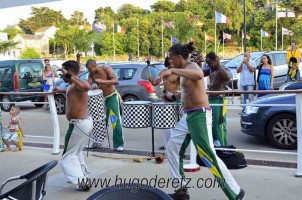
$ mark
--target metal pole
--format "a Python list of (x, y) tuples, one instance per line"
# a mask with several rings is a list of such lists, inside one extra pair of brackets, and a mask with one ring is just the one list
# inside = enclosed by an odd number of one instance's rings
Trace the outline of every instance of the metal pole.
[(284, 40), (283, 27), (282, 28), (282, 50), (284, 50)]
[(260, 51), (262, 51), (262, 28), (261, 31), (260, 35), (261, 39), (261, 42)]
[(243, 42), (244, 52), (246, 52), (247, 51), (246, 46), (246, 0), (243, 1), (244, 16), (244, 29), (243, 33), (244, 31)]
[(275, 10), (276, 8), (276, 16), (274, 17), (276, 17), (275, 21), (276, 25), (275, 24), (276, 27), (275, 36), (276, 34), (275, 39), (275, 50), (278, 50), (278, 32), (276, 31), (278, 31), (277, 16), (277, 0), (275, 6), (276, 6)]
[(58, 119), (57, 112), (55, 104), (54, 96), (55, 95), (51, 94), (46, 95), (48, 96), (49, 105), (51, 114), (51, 118), (53, 126), (54, 131), (53, 144), (53, 150), (52, 154), (56, 155), (59, 154), (60, 154), (59, 146), (60, 142), (60, 129)]
[(302, 94), (296, 94), (296, 115), (297, 133), (297, 154), (298, 152), (297, 159), (297, 171), (295, 174), (296, 177), (302, 177), (302, 124), (300, 123), (302, 119)]
[(113, 59), (115, 62), (115, 33), (114, 32), (115, 32), (114, 28), (115, 30), (114, 21), (113, 23)]
[[(215, 44), (214, 45), (215, 45), (215, 53), (217, 53), (217, 47), (216, 47), (216, 21), (215, 21), (214, 42)], [(216, 19), (215, 19), (216, 20)]]
[(138, 50), (137, 54), (138, 60), (140, 56), (139, 43), (139, 22), (137, 18), (137, 52)]
[(163, 19), (161, 17), (162, 24), (162, 28), (161, 26), (162, 30), (161, 29), (162, 33), (161, 35), (162, 43), (162, 57), (164, 58), (165, 57), (164, 54), (164, 39), (163, 35), (164, 29), (163, 23)]

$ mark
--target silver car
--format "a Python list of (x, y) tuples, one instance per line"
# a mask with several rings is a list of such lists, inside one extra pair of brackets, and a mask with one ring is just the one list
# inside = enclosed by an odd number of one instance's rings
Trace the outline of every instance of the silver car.
[[(251, 60), (255, 61), (255, 62), (257, 66), (260, 64), (262, 55), (266, 54), (271, 58), (274, 69), (275, 75), (274, 79), (274, 83), (273, 85), (276, 89), (286, 82), (287, 74), (288, 70), (288, 66), (286, 63), (286, 55), (287, 51), (262, 51), (260, 52), (251, 52)], [(230, 69), (233, 75), (233, 84), (235, 90), (236, 88), (237, 90), (240, 77), (240, 74), (237, 74), (237, 71), (236, 71), (238, 67), (241, 63), (243, 59), (243, 54), (240, 55), (234, 58), (224, 65)], [(300, 63), (299, 68), (301, 72), (302, 67), (302, 63)], [(258, 70), (256, 70), (255, 78), (256, 77), (257, 77)]]

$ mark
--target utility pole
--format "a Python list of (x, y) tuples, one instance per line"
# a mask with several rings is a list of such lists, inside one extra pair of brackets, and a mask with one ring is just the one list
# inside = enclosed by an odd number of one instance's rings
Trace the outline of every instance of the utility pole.
[(246, 0), (243, 0), (243, 4), (244, 14), (244, 29), (243, 33), (244, 31), (243, 38), (243, 42), (244, 52), (246, 52), (247, 51), (246, 46)]

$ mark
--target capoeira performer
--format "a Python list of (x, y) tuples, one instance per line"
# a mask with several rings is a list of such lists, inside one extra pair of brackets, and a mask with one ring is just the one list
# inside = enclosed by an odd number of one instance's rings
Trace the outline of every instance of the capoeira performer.
[[(178, 102), (179, 104), (179, 99), (176, 98), (177, 93), (179, 90), (179, 76), (173, 75), (172, 75), (165, 77), (165, 79), (163, 81), (164, 89), (163, 93), (162, 98), (165, 102)], [(169, 139), (171, 135), (172, 131), (172, 129), (162, 129), (163, 138), (164, 142), (164, 146), (163, 146), (158, 149), (162, 150), (165, 150)], [(149, 79), (150, 82), (155, 86), (159, 85), (161, 83), (161, 79), (160, 78), (154, 79), (154, 77), (150, 76)], [(169, 69), (172, 67), (169, 61), (169, 57), (166, 57), (165, 60), (164, 64), (167, 69)]]
[(173, 130), (165, 152), (170, 165), (170, 170), (172, 177), (182, 183), (178, 189), (174, 193), (170, 195), (173, 199), (179, 199), (186, 200), (190, 198), (186, 187), (182, 160), (180, 163), (180, 159), (184, 154), (192, 138), (194, 144), (201, 159), (209, 169), (214, 176), (218, 179), (220, 183), (224, 183), (222, 188), (227, 197), (231, 200), (243, 199), (244, 191), (239, 186), (223, 162), (216, 154), (213, 143), (212, 132), (212, 115), (207, 96), (203, 78), (204, 78), (204, 74), (197, 64), (188, 61), (189, 52), (188, 45), (174, 44), (169, 50), (169, 57), (173, 68), (160, 72), (160, 77), (163, 78), (172, 74), (180, 76), (180, 82), (182, 90), (181, 97), (181, 101), (183, 105), (184, 113), (181, 119)]
[[(78, 62), (70, 60), (63, 63), (62, 68), (58, 70), (62, 72), (63, 79), (70, 84), (67, 89), (66, 94), (67, 98), (66, 100), (67, 104), (66, 117), (69, 122), (69, 127), (66, 134), (65, 139), (65, 143), (62, 160), (60, 162), (61, 167), (66, 177), (74, 184), (78, 184), (78, 191), (86, 191), (90, 189), (92, 185), (86, 184), (79, 184), (83, 180), (85, 180), (89, 173), (82, 154), (82, 150), (84, 146), (85, 142), (88, 142), (88, 138), (91, 131), (93, 127), (93, 120), (89, 117), (88, 106), (88, 94), (87, 92), (91, 87), (89, 83), (83, 80), (78, 77), (79, 67)], [(52, 90), (55, 92), (62, 92), (56, 88)]]
[(118, 77), (115, 74), (111, 67), (107, 66), (98, 66), (95, 60), (90, 59), (86, 62), (86, 66), (89, 72), (89, 76), (88, 80), (89, 84), (96, 83), (98, 87), (102, 90), (105, 98), (106, 113), (106, 117), (107, 125), (110, 118), (113, 130), (113, 146), (116, 151), (124, 151), (124, 144), (123, 131), (121, 123), (120, 110), (120, 104), (121, 98), (115, 87), (115, 85), (119, 83)]

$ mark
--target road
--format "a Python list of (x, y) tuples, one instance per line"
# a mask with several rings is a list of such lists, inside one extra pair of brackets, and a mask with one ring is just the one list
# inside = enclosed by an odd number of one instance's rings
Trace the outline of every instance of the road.
[[(52, 138), (38, 138), (35, 136), (40, 136), (53, 137), (53, 132), (52, 123), (49, 111), (46, 111), (41, 108), (36, 108), (33, 106), (21, 104), (21, 117), (23, 124), (26, 137), (24, 139), (25, 142), (52, 143)], [(271, 151), (296, 152), (296, 150), (280, 150), (275, 148), (270, 145), (264, 139), (258, 138), (241, 133), (240, 128), (240, 115), (241, 109), (239, 108), (230, 107), (228, 110), (227, 117), (228, 143), (233, 145), (240, 149), (262, 150)], [(151, 142), (151, 128), (144, 128), (136, 129), (124, 128), (125, 149), (140, 150), (151, 151), (152, 147)], [(263, 159), (290, 162), (296, 162), (296, 156), (294, 155), (266, 154), (252, 153), (244, 153), (251, 159)], [(65, 117), (65, 115), (58, 115), (60, 130), (60, 144), (64, 144), (64, 137), (68, 127), (68, 122)], [(155, 128), (155, 150), (158, 150), (159, 147), (163, 145), (161, 130)], [(4, 124), (8, 122), (9, 117), (9, 113), (5, 112), (2, 112), (2, 116)], [(112, 140), (112, 129), (109, 125), (109, 135)]]

